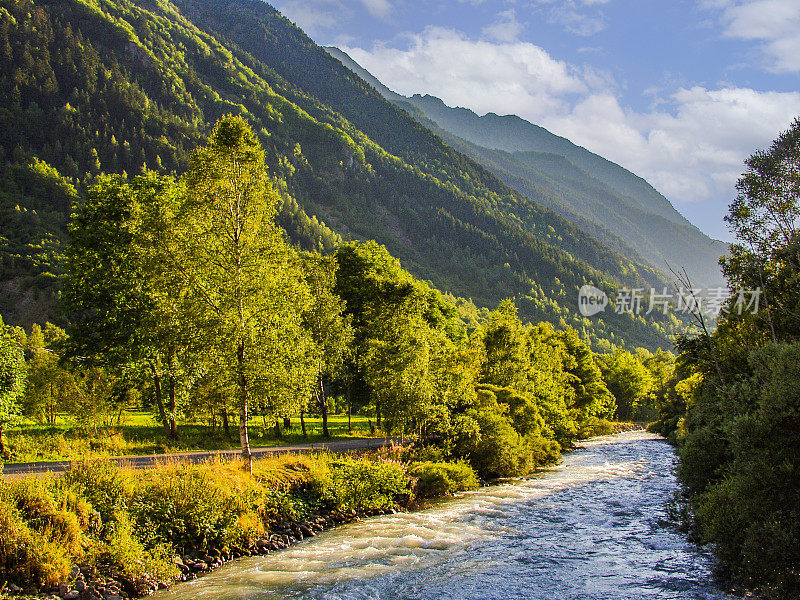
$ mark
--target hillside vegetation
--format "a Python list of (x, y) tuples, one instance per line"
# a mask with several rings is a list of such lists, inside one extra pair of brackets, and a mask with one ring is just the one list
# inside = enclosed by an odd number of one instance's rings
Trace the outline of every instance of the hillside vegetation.
[(447, 107), (439, 98), (428, 95), (403, 96), (390, 90), (338, 48), (327, 48), (328, 52), (365, 80), (390, 101), (406, 110), (450, 145), (483, 166), (505, 183), (525, 196), (536, 199), (635, 262), (646, 262), (669, 277), (671, 269), (680, 270), (685, 268), (695, 284), (703, 286), (718, 285), (723, 282), (717, 259), (727, 251), (727, 245), (709, 238), (676, 211), (666, 198), (644, 180), (618, 165), (515, 115), (500, 116), (490, 113), (481, 117), (468, 109)]
[(0, 114), (6, 126), (0, 134), (2, 169), (0, 209), (4, 214), (0, 308), (9, 323), (64, 319), (54, 307), (70, 205), (101, 172), (135, 175), (145, 166), (163, 173), (185, 171), (188, 152), (204, 140), (212, 123), (228, 112), (245, 116), (264, 145), (270, 176), (282, 199), (278, 221), (292, 241), (305, 248), (330, 251), (343, 239), (373, 239), (385, 245), (412, 273), (444, 291), (473, 300), (479, 306), (492, 307), (504, 297), (514, 296), (525, 320), (572, 324), (587, 338), (623, 345), (665, 346), (679, 323), (662, 315), (643, 318), (611, 314), (591, 322), (576, 315), (576, 290), (588, 281), (610, 292), (619, 286), (660, 287), (664, 283), (653, 269), (624, 258), (569, 222), (509, 188), (483, 168), (450, 147), (347, 70), (265, 3), (117, 1), (0, 2)]

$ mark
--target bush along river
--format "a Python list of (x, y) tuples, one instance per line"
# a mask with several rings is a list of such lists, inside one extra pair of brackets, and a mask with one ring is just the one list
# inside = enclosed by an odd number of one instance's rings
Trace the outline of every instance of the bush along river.
[(558, 467), (522, 481), (486, 487), (418, 512), (384, 515), (355, 522), (324, 532), (282, 552), (237, 560), (200, 579), (155, 593), (156, 600), (311, 599), (491, 599), (604, 600), (654, 598), (663, 599), (733, 599), (712, 583), (710, 558), (675, 530), (666, 510), (676, 490), (673, 449), (659, 437), (639, 431), (588, 440), (566, 456)]

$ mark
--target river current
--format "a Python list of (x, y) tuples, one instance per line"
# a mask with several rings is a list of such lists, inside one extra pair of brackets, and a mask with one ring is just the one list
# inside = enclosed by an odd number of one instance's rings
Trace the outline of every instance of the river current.
[(524, 481), (486, 487), (422, 511), (374, 517), (319, 534), (281, 553), (237, 560), (204, 577), (156, 594), (156, 600), (313, 599), (403, 600), (407, 599), (544, 600), (733, 599), (712, 584), (709, 557), (687, 541), (669, 520), (666, 508), (676, 489), (673, 449), (658, 437), (640, 431), (585, 440), (556, 467)]

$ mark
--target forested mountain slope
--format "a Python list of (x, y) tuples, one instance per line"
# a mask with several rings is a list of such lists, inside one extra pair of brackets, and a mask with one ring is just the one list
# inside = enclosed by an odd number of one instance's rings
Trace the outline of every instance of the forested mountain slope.
[[(452, 147), (472, 158), (522, 194), (539, 200), (635, 261), (640, 255), (669, 277), (669, 268), (678, 269), (685, 267), (694, 281), (704, 285), (716, 285), (723, 281), (717, 261), (727, 250), (727, 245), (708, 237), (675, 210), (668, 200), (643, 179), (614, 163), (515, 115), (500, 116), (491, 113), (480, 117), (469, 109), (448, 107), (438, 98), (427, 95), (402, 96), (390, 90), (338, 48), (327, 48), (328, 52), (361, 77), (388, 99), (431, 127)], [(613, 237), (620, 237), (624, 246), (616, 246)], [(605, 230), (606, 234), (591, 228), (590, 223)]]
[(383, 244), (416, 276), (483, 306), (494, 306), (502, 297), (515, 296), (524, 319), (571, 323), (587, 336), (619, 343), (664, 346), (677, 321), (664, 317), (647, 319), (615, 314), (591, 322), (576, 315), (578, 287), (589, 281), (609, 291), (620, 285), (643, 286), (664, 284), (656, 271), (621, 256), (553, 212), (543, 208), (508, 187), (488, 171), (449, 146), (354, 75), (268, 5), (257, 0), (168, 2), (144, 0), (1, 0), (0, 7), (0, 136), (2, 228), (0, 310), (12, 323), (58, 317), (53, 311), (59, 272), (58, 254), (65, 238), (70, 205), (98, 172), (138, 173), (142, 168), (181, 172), (186, 166), (188, 153), (202, 141), (213, 123), (226, 113), (244, 114), (260, 137), (270, 171), (284, 200), (280, 221), (293, 240), (307, 247), (330, 250), (340, 238), (374, 239)]

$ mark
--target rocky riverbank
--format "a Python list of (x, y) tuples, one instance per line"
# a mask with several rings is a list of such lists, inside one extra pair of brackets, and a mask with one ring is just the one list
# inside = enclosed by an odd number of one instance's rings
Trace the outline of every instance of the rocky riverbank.
[(641, 431), (646, 430), (648, 423), (646, 422), (613, 422), (613, 433), (616, 434), (627, 432), (636, 431)]
[(394, 514), (399, 507), (359, 511), (353, 510), (346, 511), (334, 510), (322, 512), (302, 521), (282, 522), (275, 526), (269, 534), (243, 548), (234, 546), (224, 550), (215, 548), (174, 556), (172, 561), (180, 572), (175, 578), (165, 581), (159, 581), (147, 576), (131, 579), (123, 577), (102, 576), (94, 565), (76, 565), (72, 570), (69, 582), (50, 588), (26, 590), (10, 583), (2, 591), (3, 595), (12, 595), (15, 600), (123, 600), (148, 596), (160, 589), (167, 589), (176, 583), (192, 581), (235, 559), (278, 552), (328, 529), (363, 518), (386, 514)]

